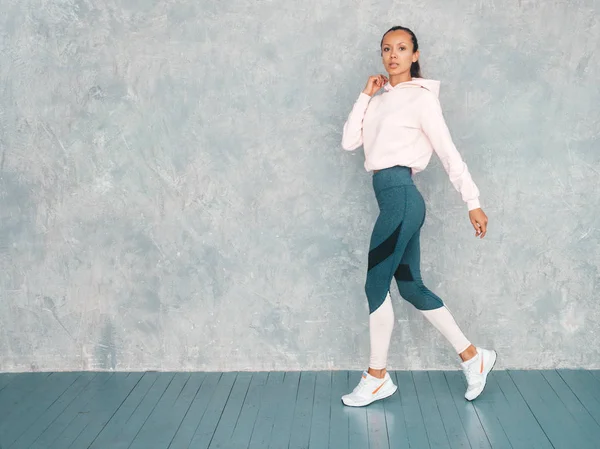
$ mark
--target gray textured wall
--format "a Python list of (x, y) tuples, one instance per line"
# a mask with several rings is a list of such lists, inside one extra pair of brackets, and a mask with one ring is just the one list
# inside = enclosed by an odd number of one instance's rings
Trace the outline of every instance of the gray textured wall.
[[(368, 310), (363, 290), (369, 235), (378, 211), (360, 150), (350, 154), (340, 149), (341, 128), (368, 75), (381, 71), (378, 43), (383, 31), (396, 23), (412, 27), (420, 38), (424, 75), (442, 80), (441, 100), (451, 132), (481, 191), (483, 208), (491, 219), (487, 238), (476, 240), (464, 206), (435, 156), (427, 170), (415, 178), (429, 206), (423, 241), (422, 269), (426, 283), (445, 300), (470, 339), (501, 352), (499, 368), (600, 367), (599, 245), (600, 175), (599, 1), (473, 1), (248, 0), (218, 1), (174, 0), (2, 0), (0, 10), (0, 371), (106, 369), (129, 370), (362, 369), (368, 357)], [(457, 359), (448, 343), (408, 304), (401, 302), (394, 286), (396, 321), (389, 366), (394, 369), (457, 368)]]

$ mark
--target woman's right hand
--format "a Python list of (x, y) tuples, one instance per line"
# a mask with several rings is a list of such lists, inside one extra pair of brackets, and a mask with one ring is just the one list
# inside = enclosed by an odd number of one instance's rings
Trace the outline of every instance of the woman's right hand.
[(370, 76), (363, 92), (364, 93), (369, 96), (372, 96), (388, 82), (388, 78), (383, 75), (379, 74), (379, 75)]

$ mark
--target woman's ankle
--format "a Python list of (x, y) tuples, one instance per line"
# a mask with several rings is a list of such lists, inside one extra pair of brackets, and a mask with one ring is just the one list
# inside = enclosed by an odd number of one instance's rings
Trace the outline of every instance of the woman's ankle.
[(380, 369), (374, 369), (369, 367), (367, 372), (372, 376), (380, 379), (384, 378), (386, 373), (386, 368)]
[(476, 356), (477, 354), (477, 350), (475, 346), (471, 344), (466, 350), (459, 354), (463, 362), (467, 361)]

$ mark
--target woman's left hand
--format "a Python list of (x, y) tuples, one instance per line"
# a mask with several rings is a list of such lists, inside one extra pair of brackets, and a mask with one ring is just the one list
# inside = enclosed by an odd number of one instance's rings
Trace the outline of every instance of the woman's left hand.
[(475, 236), (482, 238), (485, 236), (487, 229), (488, 218), (481, 208), (477, 208), (469, 211), (469, 217), (472, 224), (476, 232)]

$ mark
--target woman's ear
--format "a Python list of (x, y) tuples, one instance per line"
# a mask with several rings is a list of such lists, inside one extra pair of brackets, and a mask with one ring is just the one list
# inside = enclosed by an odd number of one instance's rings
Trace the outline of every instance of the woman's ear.
[(419, 58), (420, 54), (419, 50), (417, 50), (413, 55), (412, 62), (417, 62), (418, 58)]

